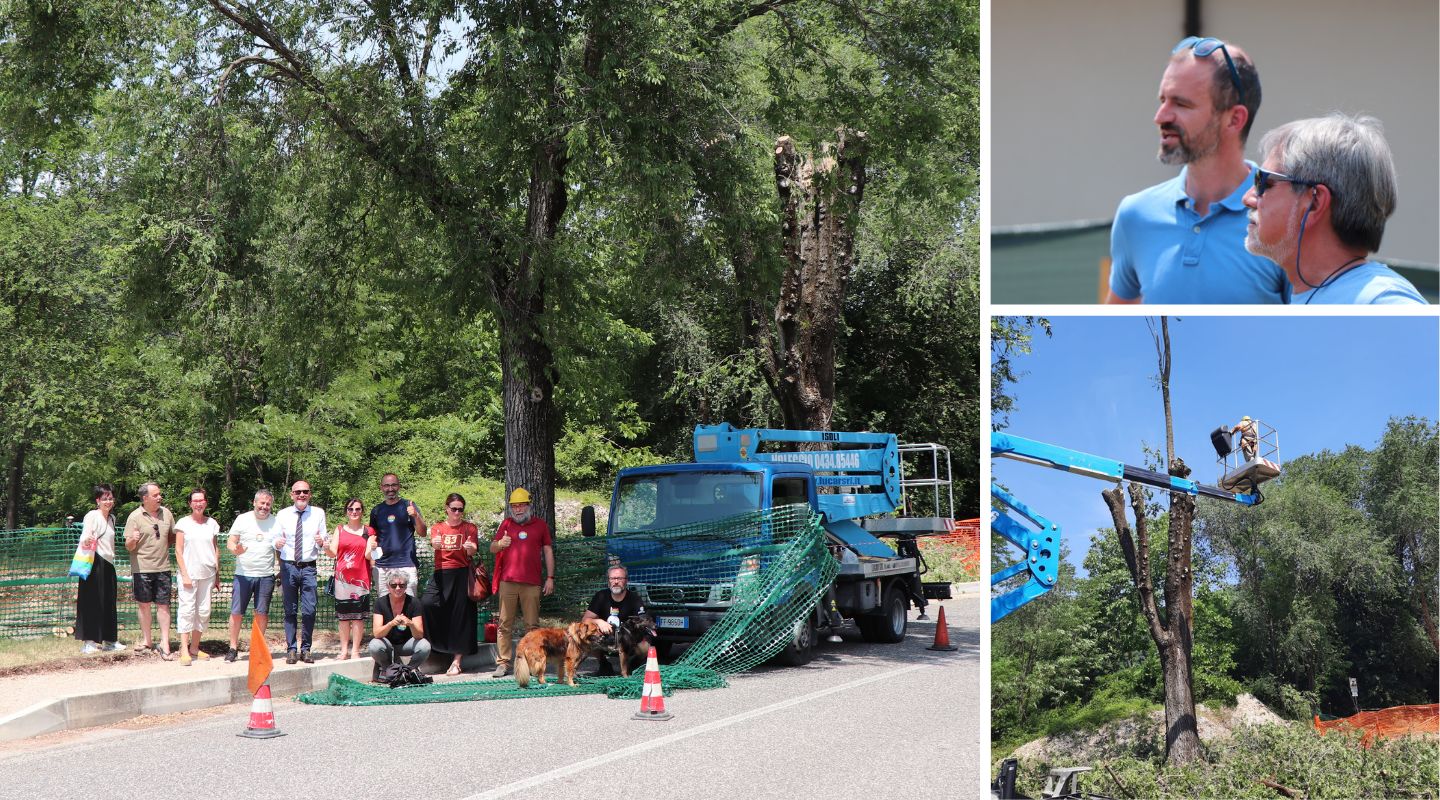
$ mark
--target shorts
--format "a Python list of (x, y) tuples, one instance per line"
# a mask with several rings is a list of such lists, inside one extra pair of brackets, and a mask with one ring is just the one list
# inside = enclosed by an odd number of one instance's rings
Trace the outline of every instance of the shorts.
[(256, 614), (268, 616), (268, 611), (275, 584), (275, 576), (252, 577), (235, 575), (233, 585), (230, 612), (231, 616), (243, 616), (253, 596)]
[(132, 577), (134, 599), (140, 603), (155, 603), (161, 605), (169, 605), (171, 594), (171, 574), (168, 572), (134, 573)]

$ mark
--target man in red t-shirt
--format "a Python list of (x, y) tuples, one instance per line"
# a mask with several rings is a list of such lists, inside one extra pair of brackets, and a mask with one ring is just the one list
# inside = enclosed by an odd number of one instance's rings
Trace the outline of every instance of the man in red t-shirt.
[[(544, 520), (532, 516), (529, 492), (523, 488), (515, 488), (509, 499), (509, 516), (500, 524), (489, 549), (496, 557), (495, 574), (499, 584), (499, 619), (497, 635), (497, 665), (492, 676), (498, 678), (510, 674), (514, 651), (513, 633), (517, 606), (523, 611), (527, 631), (538, 627), (541, 594), (548, 596), (554, 592), (554, 555), (552, 534)], [(542, 556), (545, 575), (542, 588)]]

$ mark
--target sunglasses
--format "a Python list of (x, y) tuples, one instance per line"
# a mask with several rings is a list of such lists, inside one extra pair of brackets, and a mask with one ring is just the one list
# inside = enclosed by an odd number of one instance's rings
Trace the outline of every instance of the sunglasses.
[(464, 512), (464, 506), (450, 506), (446, 509), (453, 512)]
[(347, 509), (347, 512), (359, 512), (363, 511), (363, 507), (359, 506), (354, 506)]
[(311, 495), (311, 489), (302, 489), (300, 490), (292, 490), (292, 494), (299, 495)]
[(1200, 58), (1204, 58), (1209, 56), (1218, 49), (1222, 52), (1230, 74), (1232, 82), (1237, 92), (1240, 106), (1245, 104), (1245, 94), (1238, 71), (1223, 41), (1213, 37), (1200, 37), (1190, 36), (1180, 41), (1172, 50), (1173, 55), (1185, 49), (1193, 49), (1196, 56)]
[(382, 483), (380, 488), (398, 488), (400, 484), (396, 483)]
[(153, 526), (156, 539), (159, 539), (161, 535), (159, 529), (158, 524)]
[(1285, 182), (1310, 186), (1318, 186), (1319, 182), (1300, 179), (1278, 173), (1272, 172), (1257, 168), (1254, 177), (1254, 186), (1258, 198), (1262, 196), (1276, 183)]
[(389, 584), (389, 588), (394, 589), (405, 589), (407, 585), (406, 583), (393, 583)]

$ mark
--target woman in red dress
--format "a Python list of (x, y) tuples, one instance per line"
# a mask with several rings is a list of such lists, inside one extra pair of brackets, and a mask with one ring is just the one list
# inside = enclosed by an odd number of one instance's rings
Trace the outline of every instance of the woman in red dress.
[(339, 658), (343, 660), (359, 656), (365, 628), (364, 623), (370, 615), (371, 552), (376, 541), (376, 532), (362, 521), (365, 508), (361, 500), (352, 497), (345, 503), (346, 521), (337, 527), (334, 534), (325, 544), (326, 552), (335, 557), (334, 588), (341, 650)]
[(422, 598), (425, 630), (434, 650), (451, 653), (453, 657), (446, 675), (459, 675), (462, 657), (478, 652), (476, 633), (476, 606), (468, 595), (468, 572), (478, 547), (478, 529), (474, 524), (464, 520), (465, 500), (459, 493), (452, 493), (446, 499), (444, 520), (433, 524), (429, 531), (431, 544), (435, 551), (435, 570)]

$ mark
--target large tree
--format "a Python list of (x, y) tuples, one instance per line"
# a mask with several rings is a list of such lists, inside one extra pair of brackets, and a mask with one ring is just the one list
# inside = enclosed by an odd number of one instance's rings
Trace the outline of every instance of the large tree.
[[(1195, 510), (1195, 499), (1185, 492), (1171, 490), (1162, 606), (1158, 605), (1150, 563), (1151, 552), (1145, 488), (1134, 481), (1129, 486), (1130, 503), (1135, 517), (1133, 537), (1126, 517), (1124, 492), (1118, 487), (1101, 492), (1110, 511), (1144, 615), (1161, 661), (1165, 688), (1166, 752), (1170, 764), (1186, 764), (1201, 756), (1195, 707), (1192, 670), (1193, 630), (1192, 528)], [(1158, 382), (1161, 393), (1166, 434), (1166, 462), (1169, 475), (1187, 479), (1191, 470), (1174, 454), (1172, 414), (1170, 402), (1171, 349), (1167, 317), (1160, 317), (1158, 333), (1152, 328), (1159, 365)]]

